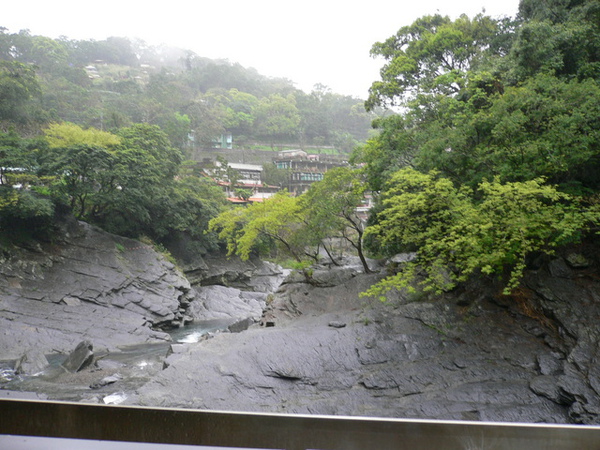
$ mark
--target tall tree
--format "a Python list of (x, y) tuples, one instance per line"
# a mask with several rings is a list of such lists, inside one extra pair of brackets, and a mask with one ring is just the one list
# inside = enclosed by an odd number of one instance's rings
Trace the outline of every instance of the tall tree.
[(397, 105), (420, 94), (436, 94), (455, 95), (464, 87), (466, 72), (483, 60), (486, 53), (500, 53), (504, 50), (495, 44), (499, 28), (498, 22), (481, 14), (470, 20), (465, 14), (453, 21), (447, 16), (436, 15), (422, 17), (409, 26), (402, 27), (396, 34), (385, 41), (374, 44), (370, 55), (383, 57), (386, 62), (381, 70), (381, 80), (373, 83), (366, 103), (367, 109), (372, 109), (376, 106), (392, 106)]
[(283, 138), (288, 138), (294, 135), (300, 122), (300, 117), (296, 105), (296, 101), (294, 95), (283, 96), (278, 94), (274, 94), (262, 99), (256, 108), (256, 124), (258, 133), (263, 136), (282, 139)]
[(366, 188), (365, 184), (359, 171), (348, 167), (340, 167), (329, 170), (321, 181), (312, 184), (309, 190), (298, 199), (305, 216), (310, 235), (320, 240), (327, 249), (325, 241), (331, 237), (343, 239), (355, 249), (359, 257), (365, 273), (371, 272), (363, 250), (363, 240), (366, 223), (365, 218), (360, 215), (357, 209), (361, 204)]
[(283, 191), (261, 203), (256, 203), (244, 208), (231, 208), (210, 221), (209, 229), (217, 232), (220, 239), (226, 242), (229, 255), (237, 254), (243, 259), (248, 259), (253, 252), (267, 251), (274, 246), (293, 258), (296, 262), (301, 263), (305, 256), (305, 234), (299, 232), (304, 225), (297, 199)]
[(22, 63), (14, 61), (0, 61), (0, 121), (8, 121), (22, 123), (30, 119), (30, 113), (27, 109), (32, 99), (39, 97), (41, 93), (40, 86), (33, 68)]

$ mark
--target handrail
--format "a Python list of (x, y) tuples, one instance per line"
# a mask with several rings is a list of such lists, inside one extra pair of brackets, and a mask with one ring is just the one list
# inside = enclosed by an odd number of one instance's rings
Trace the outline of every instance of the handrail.
[(591, 426), (439, 421), (354, 417), (343, 417), (230, 412), (103, 405), (27, 400), (0, 399), (0, 435), (42, 436), (60, 438), (204, 446), (297, 450), (315, 449), (322, 450), (336, 450), (469, 449), (496, 449), (525, 450), (544, 449), (563, 450), (600, 449), (600, 427)]

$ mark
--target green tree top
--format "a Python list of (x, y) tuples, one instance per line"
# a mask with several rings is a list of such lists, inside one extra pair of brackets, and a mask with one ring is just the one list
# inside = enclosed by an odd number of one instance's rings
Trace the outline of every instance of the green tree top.
[(417, 249), (417, 260), (408, 264), (398, 274), (391, 276), (369, 289), (366, 295), (381, 296), (390, 289), (413, 288), (418, 281), (427, 290), (440, 291), (454, 287), (458, 282), (466, 281), (473, 274), (494, 274), (502, 278), (505, 284), (504, 292), (509, 293), (518, 286), (526, 266), (526, 257), (535, 252), (552, 253), (557, 246), (578, 240), (582, 231), (600, 223), (600, 211), (597, 207), (585, 208), (569, 195), (557, 191), (555, 187), (544, 184), (544, 179), (502, 184), (499, 180), (481, 182), (477, 194), (467, 187), (456, 189), (453, 183), (435, 173), (424, 174), (411, 169), (404, 169), (395, 173), (384, 196), (383, 210), (379, 212), (377, 224), (368, 228), (367, 232), (389, 247), (412, 247)]
[(381, 71), (381, 81), (373, 82), (366, 105), (367, 109), (371, 110), (377, 106), (396, 105), (421, 93), (457, 94), (464, 86), (466, 72), (485, 56), (485, 52), (500, 52), (501, 50), (492, 45), (499, 29), (498, 22), (481, 14), (471, 20), (464, 14), (454, 21), (447, 16), (436, 15), (422, 17), (409, 26), (402, 27), (396, 34), (385, 41), (374, 44), (371, 51), (371, 56), (382, 56), (386, 62)]
[(72, 123), (63, 122), (61, 123), (52, 123), (45, 129), (44, 133), (48, 143), (51, 148), (64, 148), (76, 145), (84, 145), (101, 147), (108, 149), (120, 144), (121, 140), (118, 136), (111, 133), (92, 128), (84, 129), (80, 126)]

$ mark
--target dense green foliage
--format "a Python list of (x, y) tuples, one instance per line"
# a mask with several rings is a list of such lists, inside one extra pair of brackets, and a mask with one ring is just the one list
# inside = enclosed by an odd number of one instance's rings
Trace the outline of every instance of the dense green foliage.
[(509, 292), (518, 285), (528, 256), (537, 252), (551, 253), (556, 246), (586, 237), (600, 225), (600, 212), (597, 207), (600, 187), (600, 3), (591, 0), (538, 2), (522, 0), (518, 18), (497, 20), (480, 15), (471, 20), (464, 15), (453, 21), (440, 15), (423, 17), (384, 42), (374, 44), (372, 53), (385, 59), (381, 81), (373, 83), (367, 106), (392, 105), (401, 107), (402, 112), (378, 119), (373, 123), (381, 132), (353, 155), (354, 162), (366, 163), (364, 171), (370, 188), (379, 194), (379, 202), (371, 216), (366, 238), (371, 250), (386, 256), (403, 249), (416, 251), (417, 259), (368, 291), (377, 296), (392, 288), (410, 287), (417, 280), (436, 290), (450, 288), (475, 273), (501, 275)]
[(287, 192), (282, 191), (264, 202), (252, 204), (245, 208), (233, 208), (225, 211), (210, 221), (209, 230), (218, 232), (219, 238), (226, 242), (229, 255), (237, 254), (244, 260), (248, 259), (252, 253), (269, 254), (274, 249), (279, 249), (299, 262), (303, 260), (305, 248), (308, 243), (303, 237), (304, 224), (302, 218), (302, 213), (298, 203), (298, 199), (290, 196)]
[(359, 172), (349, 167), (338, 167), (328, 171), (322, 180), (312, 185), (308, 191), (299, 198), (300, 206), (304, 214), (304, 220), (307, 226), (306, 234), (312, 238), (314, 243), (322, 245), (330, 256), (331, 252), (327, 246), (328, 238), (340, 238), (348, 242), (356, 251), (366, 272), (370, 272), (363, 249), (363, 237), (365, 230), (365, 222), (356, 209), (361, 205), (366, 188), (363, 178)]
[[(238, 65), (204, 59), (192, 53), (147, 47), (144, 43), (114, 37), (101, 42), (54, 40), (24, 33), (0, 33), (0, 120), (6, 132), (0, 134), (0, 229), (29, 221), (46, 230), (56, 209), (68, 208), (80, 217), (114, 232), (160, 240), (182, 231), (214, 246), (216, 236), (227, 245), (228, 252), (247, 259), (253, 253), (292, 258), (300, 265), (319, 258), (322, 248), (331, 255), (331, 238), (346, 240), (358, 253), (367, 272), (365, 248), (375, 256), (390, 256), (400, 251), (414, 251), (417, 257), (368, 291), (367, 295), (382, 296), (392, 288), (447, 290), (475, 275), (501, 277), (507, 294), (517, 287), (532, 255), (553, 253), (558, 246), (593, 238), (600, 224), (600, 6), (597, 0), (545, 1), (521, 0), (518, 17), (497, 19), (484, 16), (450, 18), (437, 15), (423, 17), (372, 48), (372, 55), (384, 58), (380, 81), (374, 82), (364, 109), (353, 98), (338, 96), (319, 84), (309, 95), (297, 90), (288, 80), (269, 79)], [(364, 123), (372, 118), (378, 132), (352, 153), (353, 168), (333, 169), (297, 199), (283, 192), (261, 203), (224, 208), (224, 197), (218, 188), (198, 178), (183, 156), (194, 146), (208, 145), (219, 134), (234, 133), (237, 144), (293, 142), (300, 145), (329, 145), (346, 152), (367, 136)], [(368, 188), (377, 201), (367, 224), (356, 212)], [(272, 185), (289, 174), (265, 169)], [(394, 108), (377, 116), (371, 111), (387, 107)], [(251, 193), (239, 189), (237, 196), (246, 199)], [(44, 137), (27, 139), (41, 129)], [(234, 186), (237, 174), (227, 173)]]
[[(21, 229), (47, 236), (51, 231), (56, 212), (70, 212), (80, 219), (96, 224), (111, 232), (134, 237), (146, 236), (158, 242), (166, 242), (179, 234), (190, 236), (204, 249), (217, 248), (215, 233), (206, 233), (209, 221), (222, 211), (226, 203), (224, 192), (184, 159), (196, 148), (211, 147), (220, 135), (231, 133), (238, 148), (258, 144), (270, 147), (280, 143), (299, 145), (337, 146), (338, 150), (348, 152), (367, 135), (372, 115), (366, 112), (358, 99), (333, 93), (323, 86), (316, 86), (314, 92), (307, 94), (295, 88), (290, 80), (269, 78), (235, 64), (202, 58), (188, 51), (164, 47), (150, 47), (141, 41), (112, 37), (102, 41), (83, 41), (35, 36), (24, 30), (14, 34), (0, 27), (0, 233), (6, 233)], [(279, 185), (288, 173), (269, 169), (269, 181)], [(252, 193), (239, 189), (237, 195), (246, 199)]]
[(245, 208), (235, 208), (225, 211), (210, 221), (209, 229), (218, 232), (221, 239), (226, 242), (229, 255), (236, 254), (245, 259), (254, 253), (272, 256), (281, 260), (290, 257), (300, 264), (311, 260), (318, 261), (322, 248), (335, 264), (335, 259), (329, 242), (331, 238), (342, 239), (350, 244), (357, 252), (366, 272), (370, 271), (363, 250), (363, 237), (366, 225), (355, 209), (361, 204), (365, 190), (362, 174), (357, 170), (346, 167), (333, 168), (326, 173), (323, 180), (313, 184), (307, 192), (298, 197), (292, 197), (284, 191), (261, 203), (253, 204)]
[(393, 287), (415, 288), (410, 284), (418, 277), (426, 289), (444, 290), (454, 287), (457, 282), (466, 281), (473, 273), (502, 275), (508, 269), (506, 294), (518, 285), (526, 264), (526, 257), (535, 252), (550, 252), (559, 245), (574, 241), (594, 223), (600, 220), (599, 211), (584, 211), (576, 199), (545, 184), (543, 179), (501, 184), (498, 180), (481, 182), (476, 193), (466, 186), (458, 188), (449, 179), (440, 177), (435, 173), (426, 174), (407, 168), (396, 172), (391, 178), (382, 200), (384, 207), (377, 224), (368, 228), (367, 233), (375, 236), (382, 246), (393, 247), (401, 245), (417, 248), (419, 258), (409, 263), (400, 273), (388, 278), (371, 289), (368, 294), (380, 295)]
[(3, 168), (0, 187), (0, 232), (13, 235), (17, 232), (47, 238), (52, 230), (55, 210), (70, 211), (78, 218), (98, 225), (111, 232), (133, 237), (147, 236), (158, 242), (170, 237), (175, 232), (182, 232), (202, 242), (204, 248), (216, 247), (214, 236), (205, 234), (210, 219), (218, 214), (226, 203), (223, 191), (208, 180), (198, 177), (184, 165), (181, 151), (171, 146), (168, 137), (157, 126), (142, 124), (120, 129), (117, 134), (82, 128), (72, 123), (51, 124), (47, 129), (45, 138), (30, 140), (21, 138), (14, 132), (0, 133), (0, 164)]
[(0, 120), (27, 122), (31, 125), (52, 121), (65, 121), (102, 130), (112, 130), (138, 123), (157, 125), (168, 135), (172, 145), (182, 150), (195, 146), (209, 146), (222, 134), (231, 133), (238, 148), (256, 142), (330, 146), (349, 152), (358, 143), (367, 138), (372, 115), (365, 111), (359, 99), (332, 93), (326, 87), (317, 85), (312, 93), (307, 94), (296, 88), (290, 80), (270, 78), (236, 64), (202, 58), (192, 52), (168, 47), (151, 47), (142, 41), (112, 37), (102, 41), (83, 41), (61, 38), (56, 40), (30, 34), (26, 29), (15, 34), (0, 27)]

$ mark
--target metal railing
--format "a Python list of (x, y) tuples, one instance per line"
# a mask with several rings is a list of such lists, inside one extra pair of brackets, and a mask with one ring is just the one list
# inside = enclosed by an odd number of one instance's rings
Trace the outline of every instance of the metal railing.
[(207, 411), (184, 409), (166, 409), (124, 406), (111, 406), (58, 402), (0, 399), (0, 435), (40, 436), (57, 438), (223, 447), (300, 450), (343, 450), (460, 449), (508, 449), (513, 450), (560, 449), (587, 450), (600, 449), (600, 427), (569, 425), (546, 425), (445, 421), (436, 421), (346, 417), (288, 415)]

